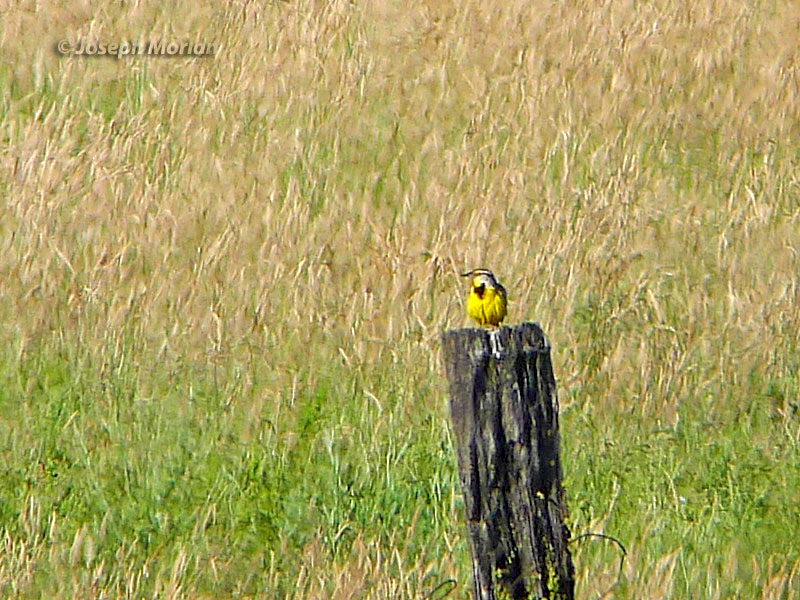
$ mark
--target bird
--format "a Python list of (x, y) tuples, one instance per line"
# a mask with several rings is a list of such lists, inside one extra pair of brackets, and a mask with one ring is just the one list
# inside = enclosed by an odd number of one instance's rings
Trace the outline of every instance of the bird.
[(507, 314), (507, 292), (490, 270), (485, 268), (475, 268), (460, 275), (464, 277), (473, 277), (466, 305), (468, 315), (481, 326), (491, 329), (496, 329), (501, 325)]

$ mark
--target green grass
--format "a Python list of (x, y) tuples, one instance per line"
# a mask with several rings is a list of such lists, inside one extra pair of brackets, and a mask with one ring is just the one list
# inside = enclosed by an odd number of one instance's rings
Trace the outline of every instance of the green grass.
[[(413, 427), (400, 423), (404, 418), (399, 398), (388, 396), (382, 411), (345, 376), (342, 368), (332, 369), (317, 385), (305, 389), (308, 373), (296, 375), (302, 392), (287, 391), (273, 401), (274, 412), (250, 421), (235, 408), (263, 390), (261, 384), (243, 392), (233, 372), (204, 373), (196, 370), (167, 374), (154, 364), (137, 363), (134, 347), (117, 355), (117, 364), (96, 365), (78, 350), (63, 347), (54, 357), (45, 349), (6, 371), (2, 429), (3, 481), (0, 504), (6, 539), (25, 539), (35, 575), (28, 588), (42, 594), (81, 595), (89, 580), (72, 581), (72, 587), (57, 585), (68, 568), (86, 572), (92, 586), (121, 593), (118, 570), (108, 568), (124, 556), (126, 575), (136, 574), (135, 597), (156, 595), (184, 551), (193, 559), (181, 568), (180, 581), (195, 596), (266, 594), (292, 596), (306, 547), (315, 546), (331, 560), (347, 561), (357, 538), (395, 546), (411, 558), (445, 553), (450, 521), (461, 505), (449, 438), (439, 439), (447, 424), (440, 413), (415, 414)], [(387, 573), (402, 578), (436, 577), (437, 569), (412, 576), (390, 563)], [(51, 549), (64, 547), (64, 564), (52, 561)], [(138, 382), (147, 378), (147, 391)]]

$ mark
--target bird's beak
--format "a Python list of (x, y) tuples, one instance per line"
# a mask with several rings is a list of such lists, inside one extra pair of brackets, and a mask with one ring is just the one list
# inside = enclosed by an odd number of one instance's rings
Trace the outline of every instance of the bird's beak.
[(467, 277), (473, 275), (474, 271), (475, 270), (471, 270), (464, 273), (461, 273), (460, 276), (465, 277)]

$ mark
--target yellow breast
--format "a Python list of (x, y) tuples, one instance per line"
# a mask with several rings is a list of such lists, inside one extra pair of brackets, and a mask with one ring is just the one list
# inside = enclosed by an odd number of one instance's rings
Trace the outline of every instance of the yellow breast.
[(467, 300), (467, 311), (470, 317), (476, 321), (482, 326), (487, 327), (496, 327), (501, 324), (507, 313), (507, 301), (505, 295), (496, 289), (489, 287), (482, 289), (482, 295), (472, 288)]

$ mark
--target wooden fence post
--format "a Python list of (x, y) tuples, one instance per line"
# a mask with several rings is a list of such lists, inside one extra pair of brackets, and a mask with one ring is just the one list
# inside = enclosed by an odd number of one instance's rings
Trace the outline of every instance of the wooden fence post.
[[(548, 598), (562, 600), (574, 600), (574, 568), (567, 544), (570, 536), (565, 520), (567, 512), (562, 476), (556, 385), (551, 363), (549, 342), (537, 323), (525, 323), (512, 327), (504, 327), (492, 334), (482, 329), (448, 330), (443, 335), (443, 351), (450, 391), (451, 416), (456, 440), (460, 476), (464, 493), (473, 565), (474, 597), (479, 600)], [(495, 335), (495, 344), (490, 343), (489, 335)]]

